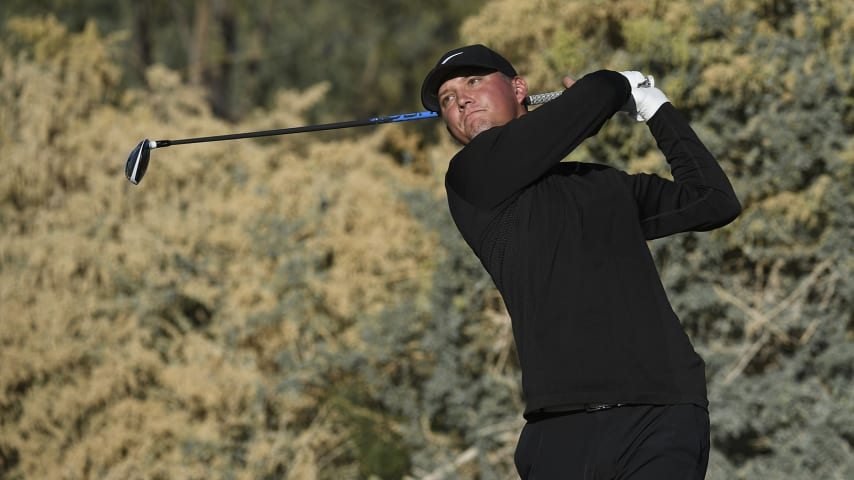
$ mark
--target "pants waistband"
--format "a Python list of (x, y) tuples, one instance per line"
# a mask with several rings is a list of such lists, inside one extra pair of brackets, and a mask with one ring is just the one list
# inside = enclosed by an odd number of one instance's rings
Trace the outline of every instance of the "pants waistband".
[(592, 412), (614, 408), (626, 405), (622, 403), (586, 403), (584, 404), (571, 404), (559, 405), (541, 408), (538, 411), (545, 413), (567, 413), (584, 411), (588, 412)]
[(528, 413), (524, 415), (525, 419), (529, 422), (535, 422), (551, 418), (580, 413), (593, 413), (629, 405), (629, 403), (585, 403), (583, 404), (566, 404), (544, 407)]

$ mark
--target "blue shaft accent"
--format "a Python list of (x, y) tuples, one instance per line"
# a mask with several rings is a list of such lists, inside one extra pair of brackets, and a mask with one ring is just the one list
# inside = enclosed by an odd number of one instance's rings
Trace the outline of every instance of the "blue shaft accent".
[(382, 123), (392, 123), (415, 120), (434, 118), (438, 117), (439, 113), (428, 111), (421, 112), (409, 113), (394, 115), (377, 117), (371, 118), (371, 123), (381, 124)]

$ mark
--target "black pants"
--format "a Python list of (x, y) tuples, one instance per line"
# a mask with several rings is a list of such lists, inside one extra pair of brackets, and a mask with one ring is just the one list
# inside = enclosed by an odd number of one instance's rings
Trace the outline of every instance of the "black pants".
[(709, 415), (704, 408), (693, 405), (632, 405), (593, 412), (580, 412), (560, 415), (554, 414), (544, 419), (527, 423), (523, 429), (516, 449), (515, 458), (517, 470), (523, 480), (580, 479), (586, 480), (613, 479), (649, 479), (702, 480), (706, 473), (710, 444)]

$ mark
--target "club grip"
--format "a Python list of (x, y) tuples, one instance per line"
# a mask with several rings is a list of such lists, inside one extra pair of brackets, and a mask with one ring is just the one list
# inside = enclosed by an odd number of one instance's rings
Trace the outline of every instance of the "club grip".
[(543, 104), (555, 99), (560, 96), (563, 92), (563, 90), (559, 91), (555, 91), (531, 95), (527, 97), (525, 103), (528, 105), (538, 105)]

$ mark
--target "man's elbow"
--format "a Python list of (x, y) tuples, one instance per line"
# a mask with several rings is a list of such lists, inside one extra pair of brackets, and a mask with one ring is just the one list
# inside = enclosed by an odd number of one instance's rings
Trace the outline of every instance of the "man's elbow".
[(742, 213), (742, 207), (737, 197), (733, 194), (721, 194), (720, 197), (716, 203), (716, 205), (713, 223), (715, 228), (719, 228), (729, 224), (735, 220)]

